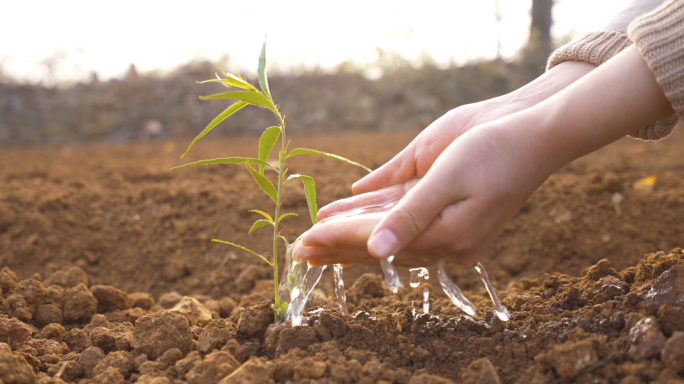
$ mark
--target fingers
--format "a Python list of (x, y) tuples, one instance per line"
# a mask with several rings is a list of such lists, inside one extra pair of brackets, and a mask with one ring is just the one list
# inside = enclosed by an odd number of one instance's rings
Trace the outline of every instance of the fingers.
[(456, 200), (450, 184), (445, 178), (440, 177), (440, 173), (432, 174), (428, 173), (426, 177), (415, 185), (385, 217), (373, 231), (367, 244), (369, 253), (378, 258), (384, 258), (397, 253), (409, 244), (426, 229), (439, 213), (447, 206)]
[(359, 264), (369, 266), (379, 266), (380, 264), (378, 260), (367, 256), (364, 260), (349, 260), (344, 258), (334, 257), (319, 259), (308, 261), (311, 266), (314, 267), (325, 265), (338, 264), (342, 264), (343, 268), (346, 268), (354, 264)]
[(299, 245), (306, 246), (321, 246), (347, 248), (365, 249), (365, 245), (372, 231), (387, 213), (370, 213), (361, 215), (340, 218), (321, 223), (315, 226), (304, 235)]
[(386, 204), (393, 200), (400, 199), (405, 193), (405, 189), (403, 185), (396, 185), (376, 191), (365, 193), (345, 199), (336, 201), (324, 207), (319, 210), (316, 219), (320, 222), (332, 216), (339, 214), (355, 214), (354, 210), (358, 210), (361, 214), (361, 208), (368, 210), (375, 206), (381, 206)]
[(415, 164), (415, 147), (412, 143), (384, 165), (364, 177), (352, 185), (352, 192), (356, 195), (378, 190), (392, 185), (402, 183), (414, 177), (416, 173)]

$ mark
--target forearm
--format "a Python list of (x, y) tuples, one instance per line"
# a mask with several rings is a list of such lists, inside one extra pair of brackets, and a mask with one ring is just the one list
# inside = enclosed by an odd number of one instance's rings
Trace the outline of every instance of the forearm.
[(634, 47), (630, 47), (571, 86), (540, 104), (534, 112), (542, 122), (539, 127), (541, 138), (548, 143), (547, 156), (556, 156), (556, 162), (554, 166), (558, 168), (577, 158), (594, 151), (638, 129), (673, 113), (672, 107), (643, 58)]

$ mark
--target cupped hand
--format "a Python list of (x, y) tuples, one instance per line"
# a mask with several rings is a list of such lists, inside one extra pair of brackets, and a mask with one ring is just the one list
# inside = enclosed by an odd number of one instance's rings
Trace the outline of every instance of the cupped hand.
[(378, 259), (394, 255), (396, 265), (412, 267), (433, 265), (439, 260), (471, 266), (483, 255), (504, 226), (517, 211), (526, 198), (546, 179), (557, 165), (548, 159), (549, 151), (544, 145), (544, 135), (520, 135), (517, 127), (526, 127), (529, 132), (537, 121), (527, 115), (518, 114), (503, 118), (468, 131), (449, 145), (420, 180), (410, 189), (402, 185), (337, 202), (329, 211), (339, 211), (361, 205), (366, 201), (382, 204), (384, 199), (391, 199), (406, 193), (388, 212), (362, 214), (357, 216), (337, 218), (323, 210), (321, 215), (328, 218), (304, 235), (294, 252), (296, 260), (307, 260), (313, 265), (337, 263), (347, 264), (354, 263), (377, 265)]

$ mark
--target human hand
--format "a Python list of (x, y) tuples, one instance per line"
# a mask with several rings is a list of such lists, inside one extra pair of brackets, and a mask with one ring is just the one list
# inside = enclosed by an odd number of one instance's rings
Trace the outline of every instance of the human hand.
[[(442, 258), (448, 263), (473, 264), (481, 257), (522, 203), (553, 171), (575, 159), (593, 151), (672, 113), (672, 108), (645, 62), (636, 49), (630, 47), (576, 84), (532, 108), (483, 125), (464, 134), (449, 145), (422, 179), (387, 213), (374, 213), (328, 222), (314, 228), (303, 237), (294, 252), (296, 260), (306, 260), (315, 265), (334, 263), (375, 263), (368, 253), (377, 258), (395, 255), (395, 264), (407, 266), (427, 266)], [(407, 189), (400, 186), (392, 193)], [(367, 252), (363, 249), (367, 239)]]
[(506, 95), (477, 103), (460, 106), (450, 111), (431, 124), (424, 130), (403, 150), (387, 163), (352, 185), (353, 194), (360, 194), (377, 190), (415, 178), (420, 178), (424, 176), (437, 158), (451, 142), (475, 126), (496, 120), (500, 118), (531, 107), (563, 89), (594, 69), (594, 65), (582, 62), (570, 61), (560, 64), (525, 86)]

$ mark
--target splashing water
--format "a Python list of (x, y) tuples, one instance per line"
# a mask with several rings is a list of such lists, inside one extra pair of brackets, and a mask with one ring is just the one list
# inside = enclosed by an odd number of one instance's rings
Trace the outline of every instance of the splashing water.
[(410, 271), (410, 278), (409, 283), (412, 288), (415, 288), (419, 286), (422, 278), (425, 278), (425, 280), (429, 280), (429, 273), (427, 269), (425, 268), (412, 268), (408, 270)]
[(483, 282), (495, 307), (495, 313), (499, 319), (505, 322), (509, 321), (511, 317), (509, 313), (505, 307), (501, 305), (495, 290), (490, 281), (487, 273), (482, 264), (478, 262), (474, 268), (480, 275), (481, 279)]
[(465, 297), (460, 289), (449, 278), (444, 270), (446, 263), (442, 260), (437, 262), (438, 272), (438, 279), (444, 291), (449, 297), (453, 304), (470, 316), (474, 316), (476, 312), (476, 307)]
[(286, 263), (283, 276), (280, 284), (281, 292), (281, 301), (289, 303), (287, 307), (287, 314), (286, 319), (291, 320), (292, 326), (299, 326), (302, 324), (304, 308), (310, 294), (320, 280), (323, 272), (327, 266), (311, 267), (308, 262), (297, 262), (292, 259), (292, 251), (300, 239), (298, 238), (294, 243), (289, 245), (286, 254)]
[(429, 303), (429, 291), (428, 287), (424, 287), (423, 292), (423, 311), (425, 314), (429, 313), (430, 304)]
[(380, 259), (381, 266), (384, 273), (384, 278), (385, 282), (389, 288), (392, 293), (397, 293), (401, 287), (403, 289), (403, 284), (401, 281), (396, 268), (392, 263), (394, 256), (388, 256), (390, 257)]
[(335, 264), (333, 268), (334, 282), (335, 292), (340, 310), (341, 314), (349, 314), (346, 304), (346, 299), (344, 283), (343, 278), (343, 269), (341, 264)]

